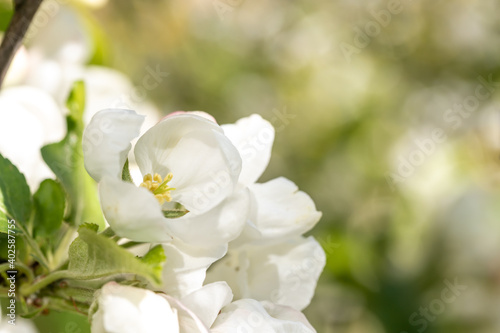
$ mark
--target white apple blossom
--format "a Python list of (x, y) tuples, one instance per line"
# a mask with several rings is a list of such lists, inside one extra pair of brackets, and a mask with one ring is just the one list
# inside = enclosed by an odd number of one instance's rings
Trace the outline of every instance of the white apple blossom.
[[(115, 109), (98, 112), (93, 118), (84, 133), (83, 144), (87, 171), (99, 184), (102, 208), (109, 223), (118, 235), (139, 241), (162, 242), (167, 258), (163, 272), (163, 290), (179, 312), (181, 332), (197, 332), (210, 328), (214, 331), (227, 332), (241, 321), (242, 314), (253, 313), (263, 320), (254, 332), (315, 332), (300, 311), (310, 303), (317, 281), (326, 261), (324, 251), (313, 237), (304, 238), (302, 235), (313, 227), (321, 216), (310, 197), (285, 178), (278, 178), (263, 184), (255, 183), (269, 162), (274, 131), (271, 125), (256, 114), (233, 125), (223, 125), (224, 131), (207, 114), (177, 112), (165, 118), (140, 137), (134, 150), (136, 160), (144, 178), (141, 186), (121, 180), (122, 169), (131, 148), (130, 142), (139, 134), (143, 118), (133, 111)], [(174, 219), (164, 218), (162, 211), (176, 207), (172, 202), (182, 204), (190, 213)], [(242, 303), (234, 303), (215, 321), (215, 315), (232, 300), (232, 292)], [(259, 135), (263, 129), (267, 136)], [(229, 292), (226, 283), (233, 289)]]
[(60, 108), (50, 95), (36, 88), (25, 86), (4, 88), (0, 93), (0, 153), (18, 167), (25, 176), (32, 192), (36, 191), (41, 181), (46, 178), (55, 178), (54, 174), (43, 161), (40, 151), (41, 147), (50, 143), (57, 142), (65, 136), (65, 126), (64, 117)]
[[(139, 134), (139, 130), (144, 117), (129, 110), (111, 109), (97, 112), (84, 132), (83, 141), (85, 166), (90, 175), (98, 182), (102, 209), (109, 224), (118, 235), (137, 241), (158, 242), (168, 242), (174, 237), (184, 242), (203, 247), (222, 245), (236, 238), (241, 233), (248, 211), (248, 194), (246, 190), (234, 191), (241, 168), (241, 160), (237, 150), (224, 135), (222, 130), (217, 124), (198, 115), (188, 113), (178, 114), (165, 118), (140, 137), (134, 149), (135, 158), (144, 178), (141, 184), (132, 184), (121, 180), (121, 172), (131, 146), (130, 141)], [(177, 207), (174, 203), (182, 204), (189, 212), (185, 215), (176, 219), (165, 218), (162, 210), (168, 210)]]

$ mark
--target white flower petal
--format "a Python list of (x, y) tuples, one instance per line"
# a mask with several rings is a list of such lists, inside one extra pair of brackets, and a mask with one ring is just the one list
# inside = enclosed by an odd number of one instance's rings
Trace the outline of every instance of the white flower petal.
[(184, 305), (193, 311), (204, 324), (205, 326), (210, 327), (214, 322), (221, 309), (232, 301), (233, 295), (231, 290), (226, 282), (220, 281), (206, 285), (201, 288), (182, 298), (181, 301)]
[(303, 313), (291, 307), (279, 305), (268, 301), (261, 301), (261, 303), (267, 312), (270, 316), (277, 319), (297, 322), (301, 322), (311, 330), (311, 332), (315, 332), (315, 330), (309, 322), (306, 317)]
[(227, 245), (221, 245), (210, 248), (195, 246), (186, 244), (175, 238), (171, 243), (163, 244), (163, 246), (167, 260), (163, 269), (163, 286), (162, 290), (171, 295), (178, 297), (182, 297), (201, 288), (205, 279), (208, 267), (216, 261), (224, 256), (227, 251)]
[(239, 180), (240, 183), (247, 186), (257, 181), (266, 168), (270, 160), (272, 147), (274, 140), (275, 132), (273, 126), (259, 115), (255, 114), (248, 117), (240, 119), (234, 124), (230, 124), (222, 125), (225, 134), (237, 148), (242, 158), (242, 168)]
[(249, 196), (248, 191), (244, 189), (235, 192), (217, 206), (204, 214), (197, 215), (190, 212), (182, 217), (168, 220), (168, 225), (173, 234), (184, 242), (206, 247), (226, 244), (237, 237), (241, 233), (248, 215), (249, 207)]
[(99, 190), (101, 206), (107, 221), (117, 235), (128, 238), (135, 241), (150, 242), (167, 242), (172, 239), (167, 223), (168, 220), (164, 217), (161, 211), (160, 206), (153, 194), (146, 189), (111, 177), (105, 177), (99, 184)]
[(111, 282), (103, 286), (102, 290), (98, 298), (98, 311), (93, 315), (92, 328), (92, 333), (137, 333), (166, 332), (179, 333), (179, 324), (177, 312), (169, 303), (166, 299), (156, 294), (149, 290), (127, 286), (120, 285), (114, 282)]
[(199, 116), (185, 113), (169, 117), (164, 119), (145, 133), (138, 141), (135, 148), (136, 161), (143, 174), (158, 173), (163, 177), (169, 173), (173, 172), (173, 178), (169, 185), (175, 188), (171, 193), (174, 201), (180, 202), (190, 211), (194, 213), (202, 213), (214, 207), (227, 197), (234, 189), (241, 167), (241, 160), (236, 149), (223, 134), (221, 128), (212, 122)]
[(130, 110), (118, 109), (107, 109), (96, 113), (85, 130), (83, 136), (83, 143), (84, 163), (88, 172), (96, 181), (100, 181), (101, 177), (108, 176), (121, 179), (121, 173), (129, 151), (131, 147), (130, 141), (139, 135), (140, 128), (145, 116), (141, 116)]
[[(243, 299), (232, 303), (224, 308), (218, 317), (211, 329), (211, 333), (231, 333), (236, 332), (259, 333), (263, 332), (270, 333), (312, 333), (316, 332), (311, 326), (300, 312), (292, 309), (280, 310), (271, 307), (268, 303), (264, 304), (252, 299)], [(267, 309), (270, 309), (272, 313), (268, 313)]]
[(277, 242), (256, 242), (231, 251), (223, 259), (216, 263), (207, 275), (207, 282), (226, 280), (232, 289), (236, 299), (243, 298), (251, 298), (259, 300), (268, 300), (278, 304), (290, 306), (298, 310), (304, 309), (312, 299), (317, 282), (326, 262), (325, 253), (317, 241), (312, 237), (305, 238), (299, 237)]
[(176, 111), (174, 112), (173, 112), (164, 117), (165, 118), (166, 118), (181, 114), (191, 114), (199, 116), (213, 122), (213, 123), (217, 124), (217, 122), (215, 118), (211, 115), (203, 111)]
[(263, 184), (255, 184), (248, 186), (255, 198), (255, 206), (256, 216), (253, 222), (256, 227), (260, 232), (263, 238), (277, 238), (284, 237), (299, 236), (312, 229), (321, 217), (321, 213), (316, 210), (314, 202), (306, 193), (299, 191), (297, 186), (291, 181), (285, 178), (281, 177), (267, 182)]
[(163, 294), (158, 294), (160, 295), (169, 301), (169, 302), (178, 312), (179, 323), (181, 328), (180, 333), (210, 333), (209, 329), (204, 324), (197, 316), (197, 315), (182, 303), (180, 301), (169, 295)]

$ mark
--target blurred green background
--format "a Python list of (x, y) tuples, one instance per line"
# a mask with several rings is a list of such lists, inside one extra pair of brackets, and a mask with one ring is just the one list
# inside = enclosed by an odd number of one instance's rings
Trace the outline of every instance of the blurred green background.
[[(74, 7), (90, 25), (95, 47), (92, 63), (113, 67), (127, 74), (138, 88), (150, 67), (170, 74), (146, 94), (164, 114), (178, 110), (202, 110), (213, 114), (221, 125), (258, 112), (278, 129), (271, 162), (261, 181), (285, 175), (313, 198), (324, 217), (312, 233), (322, 243), (329, 258), (312, 304), (304, 311), (315, 328), (324, 333), (500, 332), (500, 20), (500, 2), (495, 0), (405, 0), (265, 1), (233, 0), (111, 0), (101, 8)], [(63, 326), (50, 332), (78, 332)]]

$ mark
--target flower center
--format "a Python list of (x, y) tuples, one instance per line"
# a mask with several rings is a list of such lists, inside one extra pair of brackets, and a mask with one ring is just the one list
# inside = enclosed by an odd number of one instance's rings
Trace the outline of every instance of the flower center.
[(172, 201), (172, 198), (170, 192), (171, 191), (176, 189), (168, 186), (168, 182), (174, 177), (172, 173), (167, 174), (164, 179), (157, 173), (155, 173), (154, 176), (147, 174), (143, 177), (143, 181), (139, 186), (145, 188), (152, 192), (155, 196), (155, 197), (159, 202), (161, 204)]

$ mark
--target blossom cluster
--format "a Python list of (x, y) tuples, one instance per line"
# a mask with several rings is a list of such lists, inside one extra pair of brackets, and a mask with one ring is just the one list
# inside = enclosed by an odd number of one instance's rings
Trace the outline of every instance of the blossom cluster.
[[(281, 177), (261, 184), (257, 181), (269, 163), (275, 133), (271, 124), (255, 113), (232, 124), (219, 126), (213, 117), (203, 112), (176, 112), (167, 116), (140, 136), (133, 148), (134, 156), (130, 153), (133, 141), (139, 134), (144, 117), (131, 110), (119, 109), (106, 109), (95, 114), (82, 136), (86, 170), (99, 184), (100, 201), (105, 218), (116, 235), (134, 241), (152, 245), (161, 243), (167, 258), (163, 270), (162, 288), (150, 290), (110, 283), (103, 287), (97, 299), (97, 310), (92, 316), (92, 332), (209, 332), (315, 332), (301, 312), (310, 302), (319, 276), (325, 264), (325, 255), (319, 243), (312, 237), (302, 236), (318, 222), (321, 216), (310, 197), (289, 180)], [(141, 177), (124, 178), (124, 165), (130, 165), (132, 174), (140, 173)]]
[[(17, 176), (0, 175), (5, 184), (0, 190), (0, 205), (10, 200), (10, 194), (16, 192), (16, 204), (7, 205), (7, 210), (25, 230), (16, 231), (30, 241), (26, 252), (36, 251), (36, 257), (26, 255), (26, 271), (19, 279), (21, 300), (29, 305), (30, 315), (42, 313), (41, 304), (48, 310), (62, 304), (70, 305), (63, 310), (89, 313), (92, 333), (194, 332), (316, 332), (301, 311), (309, 305), (326, 260), (324, 251), (314, 238), (303, 236), (322, 218), (311, 198), (288, 179), (280, 177), (263, 183), (258, 182), (270, 161), (276, 129), (256, 113), (233, 124), (219, 125), (211, 115), (201, 111), (172, 113), (161, 120), (157, 109), (144, 98), (135, 98), (132, 84), (123, 74), (102, 66), (88, 65), (91, 56), (88, 38), (73, 11), (61, 6), (59, 14), (45, 26), (45, 33), (32, 40), (29, 48), (22, 47), (17, 53), (0, 94), (0, 136), (0, 166)], [(36, 332), (34, 324), (20, 317), (16, 327), (0, 321), (0, 332)], [(85, 83), (84, 98), (71, 100), (72, 86), (77, 79)], [(72, 293), (63, 291), (69, 283), (71, 291), (86, 290), (86, 294), (75, 301)], [(87, 232), (88, 239), (75, 232), (87, 223), (94, 224)], [(153, 263), (144, 264), (148, 255), (161, 252)], [(120, 274), (137, 274), (133, 280), (121, 278)], [(101, 214), (95, 193), (95, 182), (98, 186)], [(104, 220), (109, 231), (103, 234)], [(59, 302), (55, 305), (50, 303), (55, 296)], [(137, 271), (151, 269), (142, 276)], [(43, 283), (54, 276), (59, 278)]]

